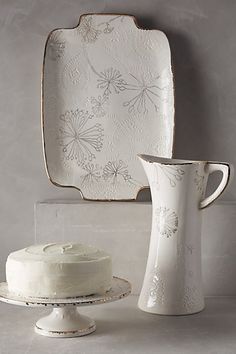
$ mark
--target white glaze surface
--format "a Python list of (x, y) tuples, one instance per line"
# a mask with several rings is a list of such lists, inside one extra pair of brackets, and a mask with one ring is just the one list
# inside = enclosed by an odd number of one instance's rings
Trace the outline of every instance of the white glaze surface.
[(49, 337), (65, 338), (85, 336), (95, 331), (96, 329), (96, 325), (94, 320), (86, 316), (79, 314), (77, 307), (64, 307), (60, 308), (54, 308), (52, 312), (48, 315), (38, 320), (35, 326), (35, 332), (38, 334)]
[(36, 245), (11, 253), (8, 257), (6, 265), (6, 277), (10, 291), (20, 295), (35, 297), (53, 297), (58, 298), (88, 295), (96, 293), (102, 293), (110, 289), (111, 285), (112, 273), (111, 257), (106, 253), (93, 247), (77, 244), (68, 244), (58, 244)]
[(90, 199), (134, 199), (141, 188), (148, 185), (147, 179), (137, 159), (136, 154), (142, 152), (168, 157), (172, 156), (174, 116), (173, 84), (169, 43), (164, 33), (157, 30), (143, 30), (136, 27), (133, 16), (101, 15), (83, 15), (78, 26), (74, 29), (56, 30), (51, 33), (46, 45), (43, 88), (44, 136), (46, 165), (51, 180), (59, 185), (76, 187), (80, 189), (84, 197)]

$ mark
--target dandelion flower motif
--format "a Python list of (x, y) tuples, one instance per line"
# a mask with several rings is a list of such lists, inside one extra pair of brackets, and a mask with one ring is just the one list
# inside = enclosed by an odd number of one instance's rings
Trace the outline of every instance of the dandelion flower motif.
[(97, 30), (93, 23), (92, 17), (90, 17), (86, 16), (82, 17), (78, 30), (78, 32), (82, 37), (83, 41), (86, 43), (91, 43), (95, 42), (98, 38), (98, 37), (101, 32), (100, 30)]
[(108, 21), (99, 23), (98, 26), (99, 28), (103, 27), (103, 33), (106, 34), (110, 34), (114, 29), (115, 28), (111, 26), (111, 22), (112, 23), (118, 20), (119, 19), (120, 19), (122, 23), (123, 22), (124, 16), (120, 15), (116, 15), (118, 16), (113, 17)]
[(159, 165), (163, 173), (167, 178), (168, 179), (171, 186), (171, 187), (175, 187), (177, 183), (178, 182), (182, 180), (183, 176), (185, 173), (185, 171), (178, 166), (166, 165)]
[(164, 207), (160, 207), (155, 211), (155, 215), (157, 224), (158, 232), (159, 230), (160, 234), (169, 238), (175, 233), (177, 232), (178, 228), (178, 217), (176, 213), (168, 208)]
[(118, 180), (120, 178), (124, 180), (124, 181), (128, 181), (131, 180), (131, 177), (128, 172), (128, 166), (124, 164), (125, 163), (121, 160), (119, 161), (109, 161), (105, 166), (103, 170), (103, 178), (106, 180), (111, 180), (114, 185)]
[(102, 72), (96, 74), (100, 77), (97, 79), (98, 85), (97, 83), (97, 88), (104, 89), (104, 95), (107, 96), (113, 92), (111, 91), (113, 91), (118, 94), (122, 91), (124, 91), (126, 88), (127, 83), (125, 81), (122, 77), (121, 73), (117, 70), (111, 67), (107, 69)]
[(103, 144), (103, 130), (101, 124), (96, 124), (88, 127), (87, 124), (92, 117), (87, 111), (77, 109), (76, 111), (68, 111), (63, 115), (61, 115), (60, 120), (62, 124), (59, 128), (59, 142), (62, 147), (62, 151), (66, 156), (67, 160), (76, 160), (79, 166), (87, 160), (91, 161), (95, 156), (93, 152), (97, 151), (101, 151)]
[(99, 118), (105, 116), (106, 112), (105, 113), (104, 106), (107, 104), (108, 100), (108, 96), (104, 95), (103, 96), (99, 95), (97, 98), (93, 97), (91, 97), (92, 111), (95, 116)]
[(82, 180), (82, 185), (88, 185), (88, 186), (94, 183), (95, 182), (99, 182), (99, 181), (101, 177), (101, 169), (98, 164), (88, 163), (85, 165), (83, 165), (83, 169), (85, 172), (85, 174), (81, 176)]
[[(128, 107), (128, 113), (136, 112), (145, 114), (148, 113), (149, 107), (150, 106), (154, 107), (155, 111), (159, 111), (159, 100), (161, 99), (160, 92), (166, 89), (168, 85), (162, 86), (162, 80), (161, 75), (157, 75), (156, 77), (148, 78), (143, 77), (139, 78), (132, 74), (129, 75), (134, 79), (134, 83), (127, 85), (126, 89), (134, 92), (133, 97), (129, 100), (124, 102), (122, 106)], [(157, 84), (158, 81), (160, 81), (160, 85)]]

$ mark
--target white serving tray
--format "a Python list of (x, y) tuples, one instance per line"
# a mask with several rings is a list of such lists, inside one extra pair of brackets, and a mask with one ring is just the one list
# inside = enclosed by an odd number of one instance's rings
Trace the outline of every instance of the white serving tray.
[(164, 33), (157, 30), (144, 30), (137, 27), (135, 17), (126, 15), (98, 14), (87, 14), (80, 17), (79, 25), (75, 28), (54, 30), (50, 34), (46, 43), (43, 68), (42, 93), (42, 116), (44, 151), (47, 173), (52, 183), (61, 186), (78, 188), (85, 199), (102, 200), (122, 200), (135, 199), (140, 189), (148, 187), (148, 182), (141, 165), (136, 155), (142, 153), (167, 157), (172, 157), (174, 126), (174, 110), (173, 81), (169, 43)]

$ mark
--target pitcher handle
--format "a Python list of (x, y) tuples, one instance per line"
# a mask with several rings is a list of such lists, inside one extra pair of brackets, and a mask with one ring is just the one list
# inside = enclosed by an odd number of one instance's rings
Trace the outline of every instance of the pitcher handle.
[(222, 174), (222, 179), (217, 189), (209, 196), (200, 202), (200, 209), (206, 208), (207, 207), (211, 204), (222, 194), (229, 182), (232, 178), (233, 172), (233, 166), (229, 164), (225, 163), (218, 163), (208, 162), (206, 166), (206, 173), (210, 174), (216, 171), (221, 171), (223, 175)]

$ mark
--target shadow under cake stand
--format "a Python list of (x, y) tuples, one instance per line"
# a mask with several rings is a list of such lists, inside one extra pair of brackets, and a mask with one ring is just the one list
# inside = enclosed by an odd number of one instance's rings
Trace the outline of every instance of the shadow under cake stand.
[(119, 300), (129, 295), (131, 291), (131, 286), (129, 282), (121, 278), (113, 277), (111, 290), (102, 295), (97, 294), (88, 296), (69, 298), (61, 299), (24, 297), (15, 295), (8, 290), (7, 282), (0, 283), (0, 301), (16, 305), (32, 307), (53, 307), (52, 313), (38, 320), (35, 325), (35, 332), (41, 335), (52, 337), (74, 337), (88, 335), (96, 330), (96, 325), (94, 320), (86, 316), (80, 314), (77, 307), (101, 304)]

